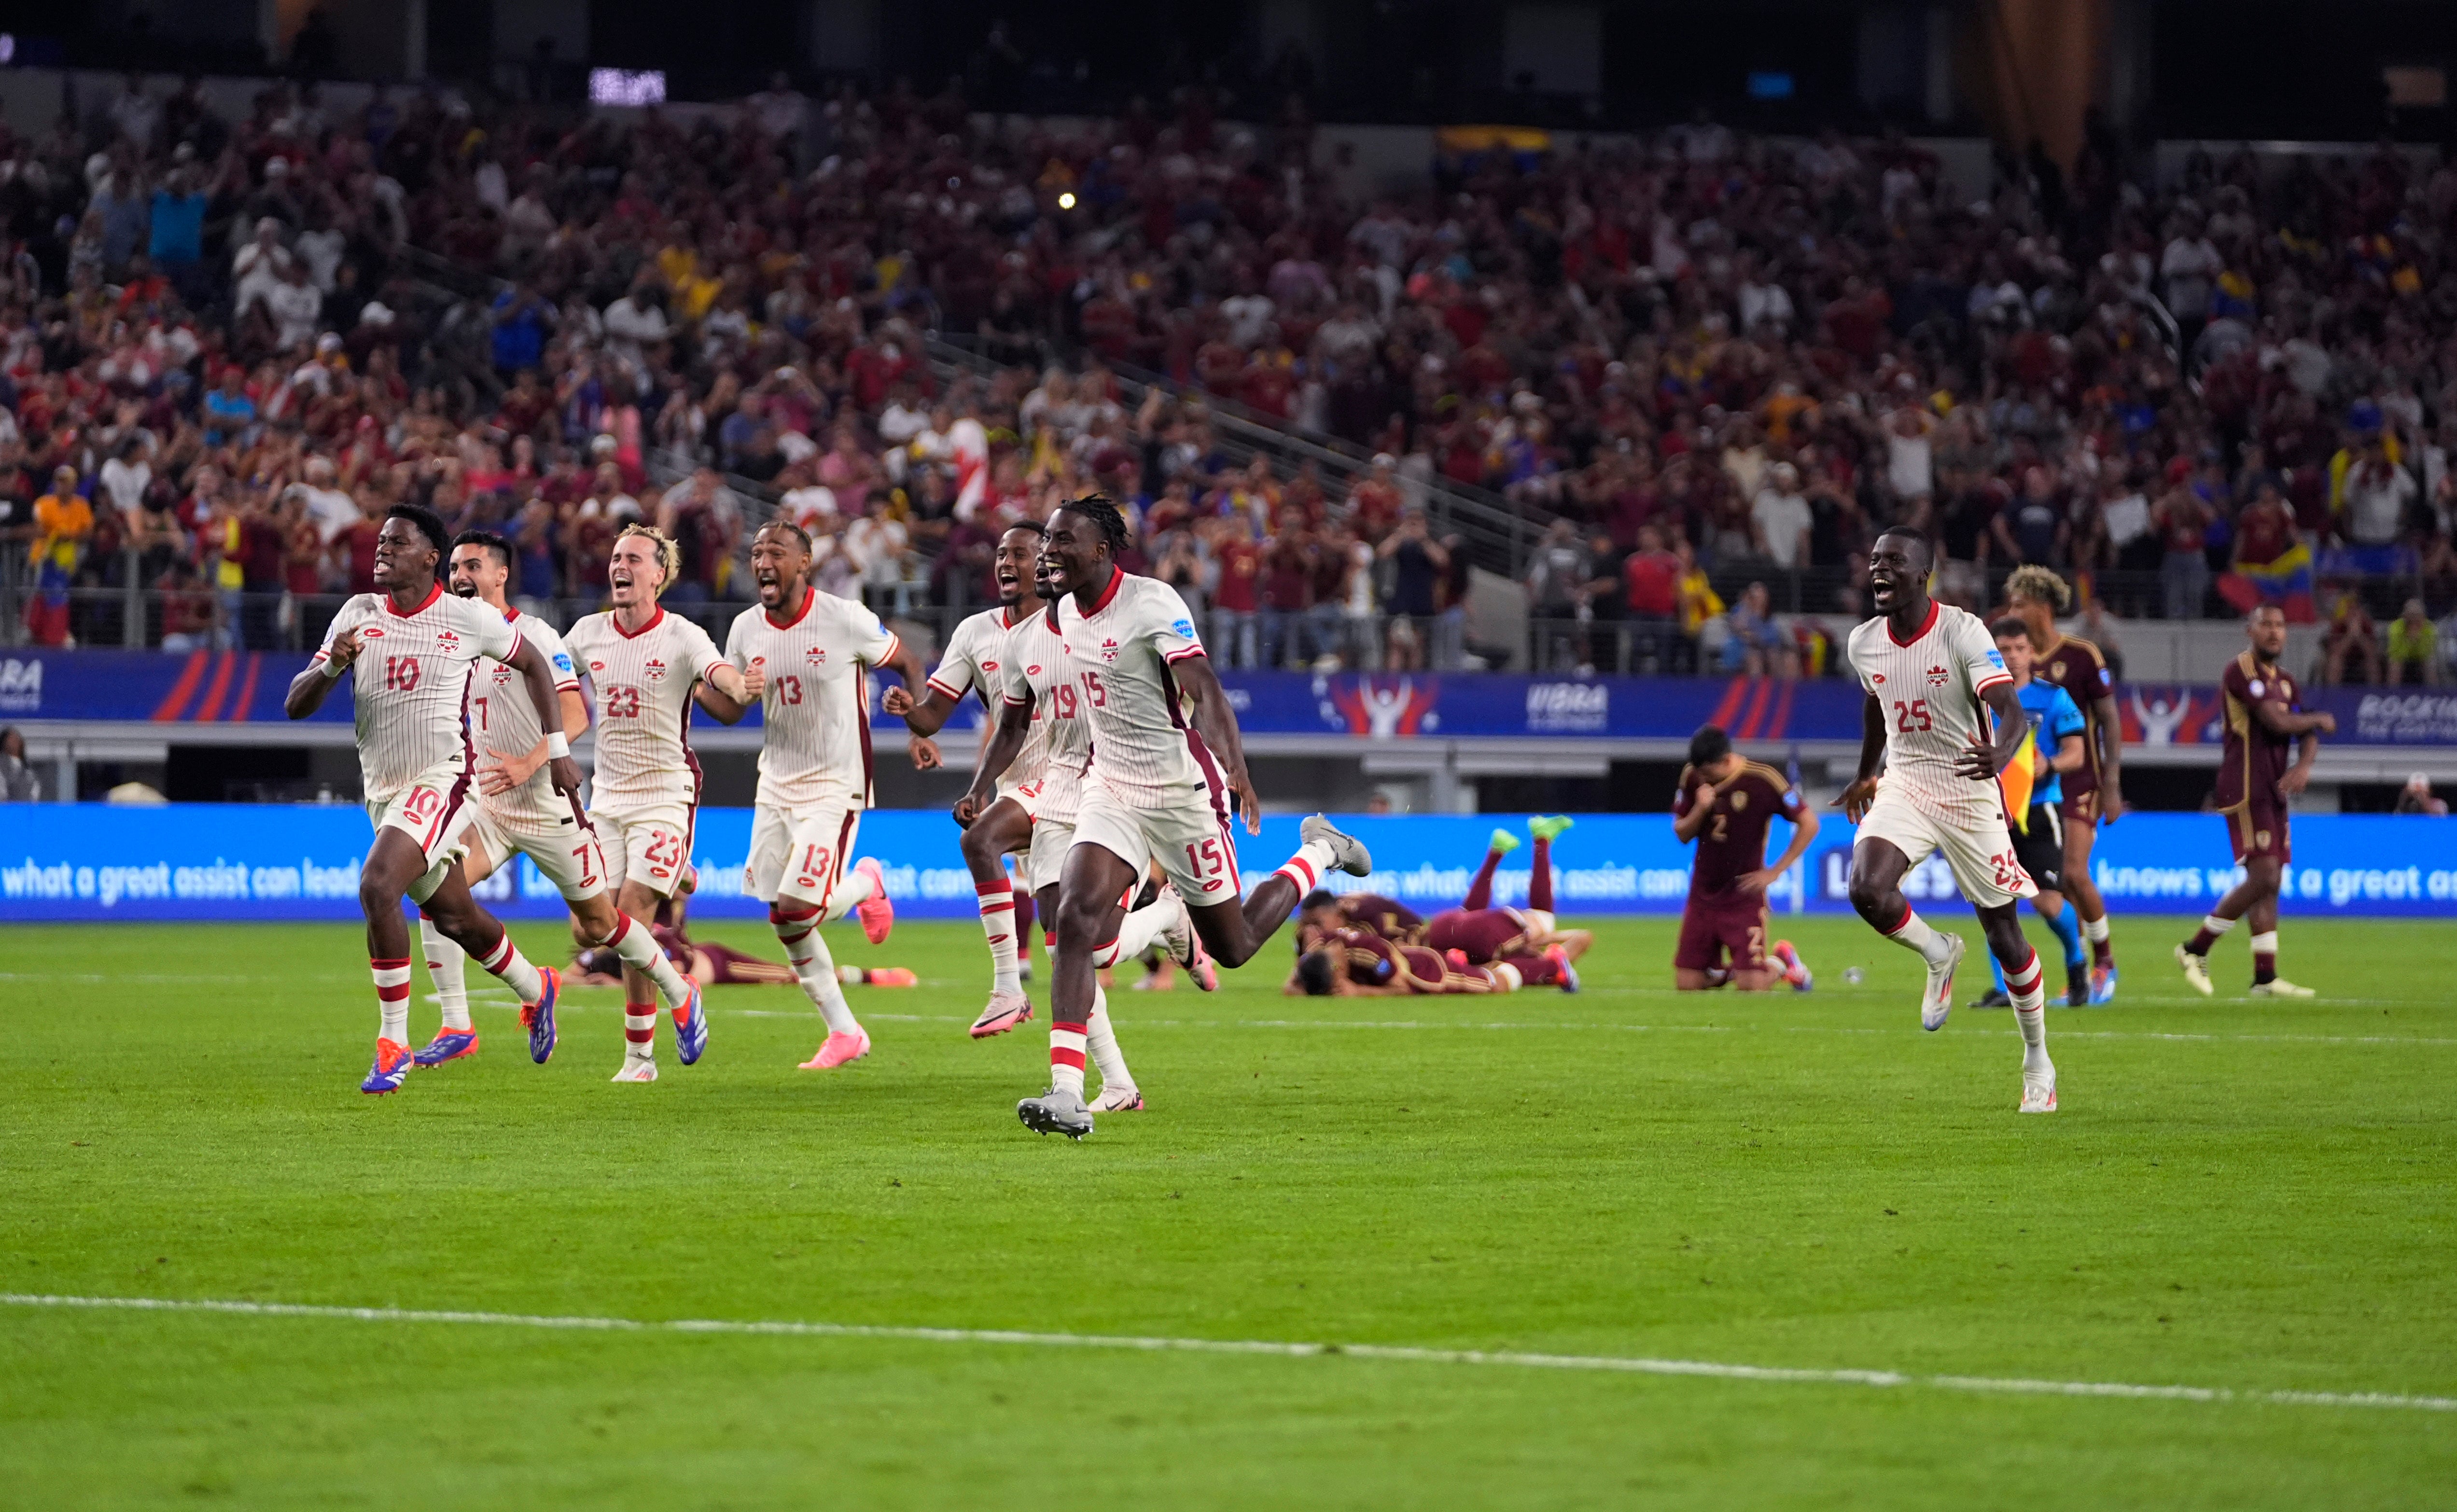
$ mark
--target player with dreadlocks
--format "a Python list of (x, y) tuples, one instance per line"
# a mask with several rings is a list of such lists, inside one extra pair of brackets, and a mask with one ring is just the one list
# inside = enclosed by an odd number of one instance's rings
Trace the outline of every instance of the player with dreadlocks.
[(1055, 663), (1029, 657), (1009, 661), (1003, 711), (965, 803), (985, 807), (989, 785), (1023, 746), (1036, 703), (1035, 675), (1046, 681), (1054, 717), (1083, 719), (1092, 739), (1072, 841), (1062, 866), (1051, 999), (1051, 1089), (1018, 1105), (1026, 1127), (1080, 1137), (1092, 1131), (1093, 1117), (1083, 1097), (1086, 1039), (1097, 970), (1141, 952), (1151, 941), (1132, 937), (1122, 904), (1155, 860), (1182, 900), (1195, 932), (1221, 966), (1243, 965), (1331, 868), (1365, 876), (1372, 869), (1367, 848), (1316, 815), (1304, 821), (1298, 852), (1242, 902), (1231, 819), (1242, 813), (1249, 834), (1260, 831), (1260, 803), (1247, 769), (1234, 715), (1181, 597), (1166, 583), (1121, 570), (1116, 560), (1129, 541), (1126, 524), (1113, 502), (1095, 495), (1062, 504), (1048, 519), (1042, 557), (1055, 599)]

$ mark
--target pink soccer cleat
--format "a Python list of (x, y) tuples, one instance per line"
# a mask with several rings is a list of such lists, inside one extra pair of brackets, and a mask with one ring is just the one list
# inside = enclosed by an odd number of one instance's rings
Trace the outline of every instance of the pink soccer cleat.
[(873, 945), (882, 944), (888, 937), (894, 926), (895, 910), (889, 898), (882, 870), (875, 858), (862, 858), (855, 867), (856, 872), (868, 875), (874, 887), (870, 896), (856, 905), (856, 911), (868, 942)]
[(968, 1031), (970, 1036), (977, 1039), (989, 1037), (1008, 1032), (1030, 1020), (1034, 1011), (1029, 998), (1022, 992), (994, 992), (984, 1010)]
[(1580, 977), (1565, 949), (1558, 944), (1549, 948), (1542, 953), (1558, 967), (1558, 987), (1566, 993), (1577, 993), (1580, 989)]
[(816, 1055), (796, 1068), (802, 1070), (831, 1070), (868, 1055), (872, 1043), (866, 1032), (858, 1030), (851, 1033), (831, 1032)]

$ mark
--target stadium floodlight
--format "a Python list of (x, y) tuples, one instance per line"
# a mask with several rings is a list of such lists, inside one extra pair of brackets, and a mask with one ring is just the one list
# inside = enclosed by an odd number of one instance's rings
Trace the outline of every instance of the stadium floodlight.
[(664, 104), (667, 98), (667, 79), (663, 70), (627, 70), (600, 68), (589, 71), (589, 98), (592, 105), (647, 106)]

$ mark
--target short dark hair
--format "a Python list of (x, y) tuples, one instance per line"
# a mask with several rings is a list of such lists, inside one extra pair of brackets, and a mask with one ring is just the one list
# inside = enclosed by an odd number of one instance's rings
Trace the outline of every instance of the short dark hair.
[(456, 549), (462, 545), (478, 545), (493, 553), (501, 563), (508, 569), (513, 563), (513, 550), (508, 541), (498, 533), (478, 529), (467, 529), (452, 539), (451, 545)]
[(1721, 727), (1711, 723), (1701, 726), (1693, 735), (1688, 751), (1688, 764), (1695, 768), (1703, 768), (1722, 759), (1733, 749), (1728, 734)]
[(448, 552), (451, 535), (439, 515), (431, 509), (417, 504), (398, 503), (386, 510), (385, 521), (400, 519), (412, 523), (430, 545), (437, 555), (437, 569), (440, 574)]
[(2017, 617), (2008, 615), (1991, 623), (1990, 629), (1992, 637), (1999, 640), (2028, 638), (2028, 625)]
[(1022, 530), (1037, 537), (1045, 538), (1046, 532), (1045, 526), (1039, 521), (1027, 519), (1017, 521), (1007, 526), (1005, 530), (1001, 532), (1001, 536), (1008, 531)]
[(1918, 527), (1910, 525), (1894, 525), (1881, 531), (1878, 538), (1894, 537), (1917, 542), (1925, 559), (1932, 564), (1934, 561), (1934, 543), (1927, 532)]
[(1332, 992), (1336, 968), (1331, 954), (1324, 950), (1313, 950), (1301, 955), (1297, 967), (1297, 978), (1307, 995), (1327, 995)]
[(1093, 494), (1063, 502), (1058, 509), (1078, 513), (1093, 522), (1104, 536), (1113, 559), (1126, 549), (1129, 540), (1129, 530), (1118, 506), (1105, 495)]
[(1304, 896), (1300, 904), (1300, 911), (1309, 912), (1318, 908), (1335, 904), (1337, 900), (1336, 895), (1327, 889), (1317, 889)]
[(764, 522), (757, 529), (762, 532), (773, 529), (783, 532), (790, 532), (799, 542), (807, 555), (812, 550), (812, 542), (806, 531), (795, 521), (778, 516)]

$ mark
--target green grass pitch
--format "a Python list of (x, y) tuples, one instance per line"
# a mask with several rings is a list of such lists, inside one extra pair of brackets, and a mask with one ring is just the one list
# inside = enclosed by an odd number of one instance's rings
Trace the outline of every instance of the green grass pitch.
[[(977, 929), (911, 923), (877, 950), (830, 929), (840, 959), (918, 968), (919, 991), (853, 990), (878, 1049), (846, 1072), (797, 1073), (820, 1035), (790, 989), (716, 990), (708, 1059), (683, 1070), (661, 1025), (661, 1084), (611, 1087), (621, 1038), (615, 993), (572, 993), (554, 1062), (532, 1067), (508, 1007), (480, 1006), (484, 1052), (381, 1099), (359, 1095), (374, 1018), (358, 931), (339, 927), (8, 928), (0, 939), (0, 1294), (216, 1299), (570, 1318), (756, 1320), (1461, 1349), (1903, 1374), (1890, 1385), (1325, 1355), (1229, 1355), (919, 1338), (550, 1329), (465, 1321), (0, 1306), (0, 1506), (960, 1507), (1009, 1502), (1209, 1507), (1980, 1506), (2447, 1507), (2457, 1494), (2457, 1413), (2424, 1405), (2308, 1404), (2273, 1392), (2457, 1397), (2456, 1013), (2446, 925), (2287, 922), (2283, 970), (2332, 995), (2311, 1004), (2247, 1003), (2241, 931), (2218, 950), (2219, 999), (2189, 997), (2166, 955), (2184, 920), (2119, 918), (2123, 1002), (2050, 1015), (2064, 1111), (2023, 1118), (2011, 1015), (1959, 1011), (1941, 1034), (1918, 1032), (1913, 961), (1849, 920), (1786, 921), (1820, 979), (1811, 997), (1670, 993), (1670, 921), (1604, 924), (1580, 994), (1395, 1001), (1282, 998), (1283, 941), (1214, 995), (1114, 993), (1119, 1030), (1152, 1105), (1075, 1146), (1022, 1131), (1011, 1106), (1045, 1084), (1045, 1019), (983, 1044), (962, 1034), (987, 986)], [(2214, 1388), (2183, 1400), (1960, 1390), (1937, 1376)], [(702, 932), (775, 955), (754, 926)], [(559, 955), (552, 928), (521, 929), (532, 955)], [(434, 1029), (422, 971), (413, 1038)]]

